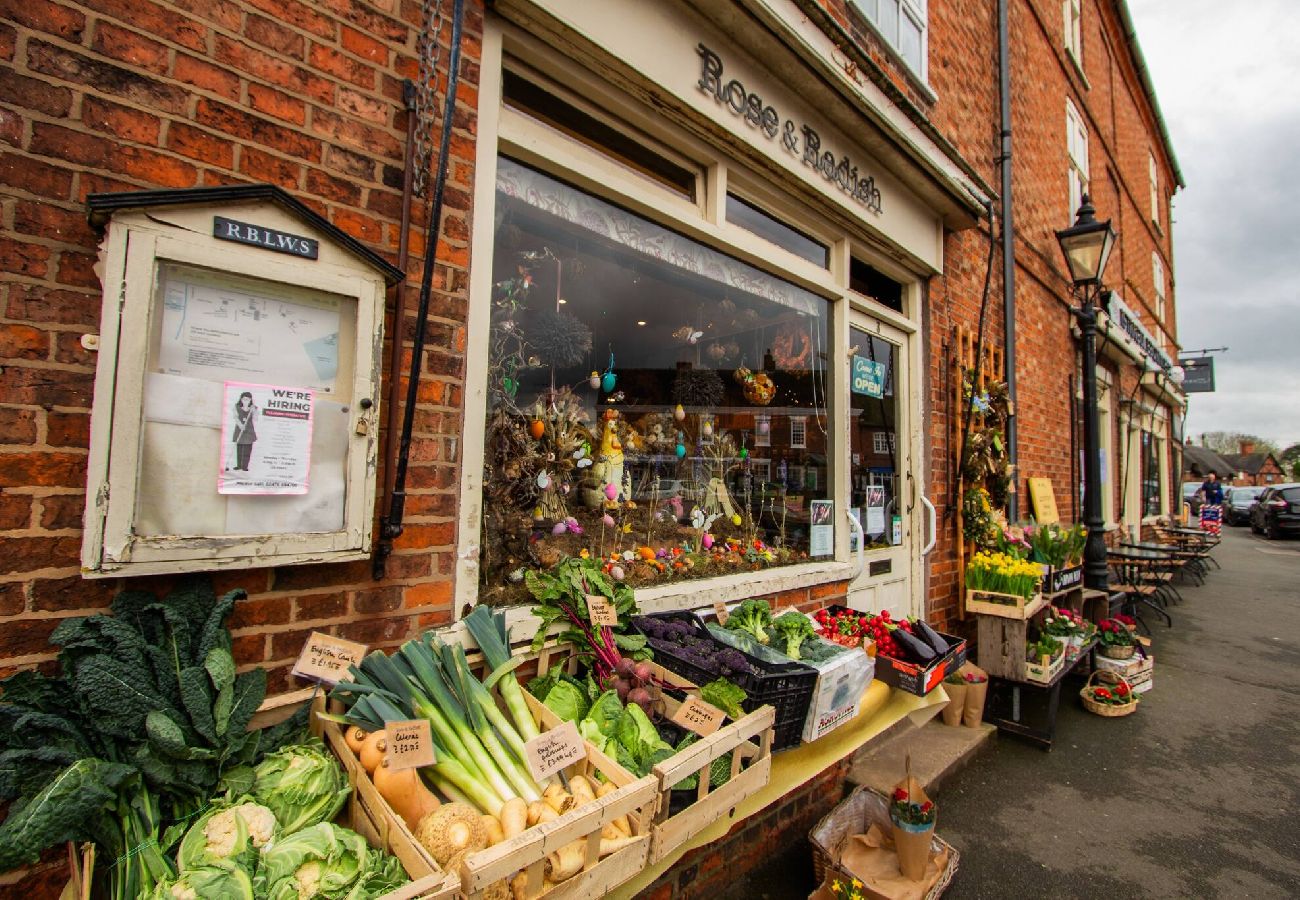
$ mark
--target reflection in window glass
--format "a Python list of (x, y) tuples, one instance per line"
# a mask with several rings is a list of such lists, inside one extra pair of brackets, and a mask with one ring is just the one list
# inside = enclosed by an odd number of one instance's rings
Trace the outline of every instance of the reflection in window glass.
[(726, 212), (727, 220), (786, 250), (823, 268), (828, 265), (829, 251), (826, 245), (816, 241), (732, 194), (728, 194)]
[(917, 72), (922, 71), (922, 29), (909, 14), (904, 13), (900, 18), (899, 29), (898, 49), (905, 62)]
[[(585, 552), (613, 574), (638, 587), (766, 568), (832, 555), (834, 522), (829, 497), (826, 354), (830, 303), (814, 295), (508, 159), (499, 160), (485, 460), (480, 599), (493, 603), (527, 601), (524, 574)], [(796, 446), (795, 422), (802, 419), (803, 447)]]
[(1155, 516), (1160, 514), (1160, 472), (1159, 449), (1161, 444), (1150, 431), (1142, 430), (1141, 436), (1142, 492), (1142, 502), (1143, 516)]
[(895, 347), (886, 340), (852, 328), (849, 343), (853, 348), (850, 388), (851, 507), (865, 531), (868, 550), (891, 546), (895, 541), (893, 523), (902, 511), (897, 508), (898, 474), (896, 439), (898, 400), (895, 389), (896, 369)]

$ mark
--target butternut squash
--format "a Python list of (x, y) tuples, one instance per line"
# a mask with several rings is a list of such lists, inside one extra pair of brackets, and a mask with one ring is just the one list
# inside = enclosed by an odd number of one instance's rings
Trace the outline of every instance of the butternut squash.
[(414, 830), (424, 816), (435, 810), (441, 805), (439, 800), (425, 785), (416, 768), (411, 768), (395, 771), (389, 769), (387, 761), (383, 760), (374, 770), (372, 777), (377, 790), (409, 828)]
[(382, 762), (386, 753), (386, 733), (383, 729), (369, 734), (361, 746), (359, 757), (361, 764), (369, 773), (373, 773)]
[(344, 740), (353, 753), (359, 756), (363, 744), (369, 733), (357, 726), (348, 726), (344, 732)]

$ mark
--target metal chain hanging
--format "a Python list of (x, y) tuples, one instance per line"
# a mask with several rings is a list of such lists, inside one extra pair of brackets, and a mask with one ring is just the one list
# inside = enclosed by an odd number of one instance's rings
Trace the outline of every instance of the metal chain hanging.
[(442, 0), (421, 0), (421, 28), (416, 42), (419, 66), (415, 89), (414, 114), (416, 118), (413, 184), (414, 195), (426, 198), (426, 207), (430, 198), (427, 192), (428, 174), (433, 161), (434, 145), (434, 128), (438, 115), (437, 101), (438, 71), (442, 52), (441, 33), (446, 19)]

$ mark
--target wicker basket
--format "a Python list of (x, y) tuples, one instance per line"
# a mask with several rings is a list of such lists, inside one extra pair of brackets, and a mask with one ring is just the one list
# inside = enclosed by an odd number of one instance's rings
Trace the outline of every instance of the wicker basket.
[[(840, 871), (838, 860), (840, 847), (849, 836), (866, 832), (871, 823), (875, 822), (888, 829), (890, 824), (888, 799), (881, 795), (860, 786), (821, 820), (809, 834), (813, 852), (814, 873), (817, 885), (823, 883), (828, 873)], [(959, 866), (960, 856), (958, 850), (935, 834), (931, 842), (931, 853), (947, 851), (948, 864), (926, 896), (924, 900), (937, 900), (949, 886)]]
[(1104, 656), (1113, 659), (1123, 660), (1131, 658), (1136, 651), (1136, 645), (1111, 645), (1099, 644), (1097, 650)]
[[(1123, 676), (1111, 671), (1098, 669), (1092, 673), (1080, 694), (1085, 709), (1094, 714), (1103, 717), (1122, 717), (1135, 712), (1139, 704), (1138, 695), (1134, 693), (1130, 684)], [(1091, 697), (1092, 690), (1097, 686), (1097, 682), (1113, 685), (1123, 684), (1128, 691), (1130, 702), (1121, 705), (1101, 703)]]

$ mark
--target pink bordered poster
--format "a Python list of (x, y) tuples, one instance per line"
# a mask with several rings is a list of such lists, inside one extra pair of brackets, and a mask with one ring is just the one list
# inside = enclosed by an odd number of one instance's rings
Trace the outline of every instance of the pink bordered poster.
[(218, 477), (218, 493), (225, 495), (300, 495), (308, 493), (314, 410), (314, 393), (311, 389), (226, 381), (224, 387), (220, 473)]

